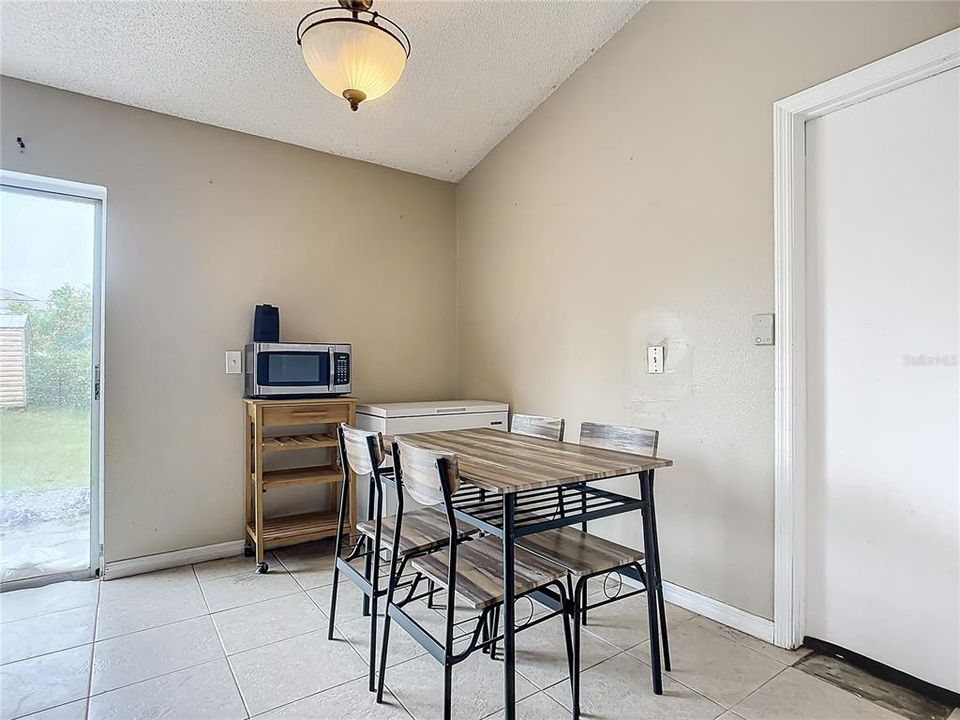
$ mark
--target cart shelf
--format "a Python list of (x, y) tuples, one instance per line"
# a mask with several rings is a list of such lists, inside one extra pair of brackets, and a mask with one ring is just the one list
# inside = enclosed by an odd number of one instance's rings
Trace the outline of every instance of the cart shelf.
[[(338, 514), (332, 511), (320, 511), (277, 517), (265, 518), (263, 522), (263, 543), (266, 549), (297, 543), (329, 537), (337, 532)], [(256, 535), (255, 528), (247, 525), (246, 530), (251, 539), (255, 541)]]
[[(341, 469), (332, 464), (325, 465), (279, 470), (263, 471), (263, 492), (278, 488), (308, 485), (319, 485), (342, 481)], [(251, 481), (256, 483), (256, 476), (251, 474)]]
[(267, 437), (263, 438), (262, 444), (265, 451), (281, 451), (326, 448), (336, 448), (337, 440), (333, 435), (315, 433), (302, 435)]

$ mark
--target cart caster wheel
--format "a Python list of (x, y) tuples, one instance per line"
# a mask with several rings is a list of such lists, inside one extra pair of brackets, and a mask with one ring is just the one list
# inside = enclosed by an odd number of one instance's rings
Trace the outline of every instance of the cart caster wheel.
[(256, 554), (255, 553), (254, 549), (250, 546), (245, 544), (244, 549), (244, 557), (252, 557)]
[(261, 563), (257, 564), (255, 572), (258, 574), (266, 574), (268, 571), (268, 566), (266, 562)]

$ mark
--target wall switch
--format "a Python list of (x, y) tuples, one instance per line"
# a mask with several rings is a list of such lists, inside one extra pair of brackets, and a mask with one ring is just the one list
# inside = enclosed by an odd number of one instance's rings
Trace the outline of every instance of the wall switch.
[(664, 371), (664, 346), (650, 346), (647, 348), (648, 352), (648, 373), (653, 374), (662, 374)]
[(774, 328), (774, 314), (758, 314), (753, 316), (753, 330), (752, 335), (754, 344), (758, 346), (770, 345), (774, 345), (775, 341)]
[(242, 351), (226, 351), (225, 355), (226, 357), (226, 374), (240, 374), (242, 371)]

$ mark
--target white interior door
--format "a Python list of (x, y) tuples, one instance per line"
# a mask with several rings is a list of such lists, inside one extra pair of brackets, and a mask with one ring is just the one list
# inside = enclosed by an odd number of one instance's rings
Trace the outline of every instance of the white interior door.
[(954, 69), (806, 123), (807, 152), (808, 452), (806, 634), (854, 651), (949, 690), (960, 691), (960, 519), (958, 423), (958, 238), (960, 234), (960, 69)]

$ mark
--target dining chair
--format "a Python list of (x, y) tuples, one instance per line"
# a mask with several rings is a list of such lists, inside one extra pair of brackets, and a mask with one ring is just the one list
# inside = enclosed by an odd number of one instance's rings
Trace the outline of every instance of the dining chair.
[(510, 432), (527, 436), (536, 437), (558, 441), (562, 441), (565, 427), (565, 419), (558, 417), (547, 417), (513, 413), (510, 422)]
[[(443, 665), (443, 719), (450, 720), (452, 709), (452, 671), (454, 666), (502, 637), (481, 638), (492, 611), (503, 603), (504, 596), (502, 567), (503, 555), (501, 540), (491, 534), (465, 542), (455, 516), (452, 497), (461, 486), (457, 457), (451, 454), (434, 452), (396, 438), (392, 444), (398, 505), (394, 530), (397, 539), (402, 536), (408, 515), (403, 512), (404, 492), (420, 504), (442, 506), (447, 522), (447, 541), (441, 549), (414, 557), (410, 564), (416, 575), (404, 597), (397, 597), (397, 591), (405, 559), (395, 554), (391, 560), (377, 693), (377, 701), (382, 702), (387, 665), (391, 621), (395, 621)], [(560, 609), (529, 621), (516, 629), (519, 632), (558, 615), (563, 618), (568, 667), (573, 688), (573, 650), (569, 614), (570, 603), (565, 585), (566, 569), (534, 553), (518, 548), (515, 554), (515, 593), (518, 598), (537, 591), (547, 592), (558, 601)], [(404, 607), (416, 599), (417, 584), (423, 579), (431, 580), (446, 592), (444, 634), (442, 639), (436, 638), (404, 611)], [(454, 647), (454, 625), (464, 625), (455, 621), (457, 599), (478, 612), (473, 629), (464, 636), (470, 641), (457, 652)]]
[[(589, 606), (587, 594), (587, 583), (592, 577), (633, 569), (646, 584), (646, 575), (642, 563), (653, 563), (658, 579), (660, 575), (659, 544), (657, 538), (654, 500), (651, 492), (649, 503), (653, 546), (648, 549), (648, 553), (613, 542), (587, 532), (585, 528), (578, 529), (566, 526), (518, 539), (517, 544), (565, 567), (568, 572), (568, 590), (574, 600), (574, 646), (575, 664), (579, 669), (579, 644), (580, 626), (586, 622), (588, 608), (601, 606), (642, 593), (645, 589), (616, 595)], [(660, 431), (650, 429), (583, 422), (580, 431), (580, 444), (627, 453), (656, 457)], [(662, 594), (662, 582), (658, 582), (657, 592), (659, 623), (665, 670), (671, 669), (664, 600)], [(579, 701), (578, 686), (574, 691), (574, 704)], [(651, 626), (651, 633), (657, 630)]]
[[(369, 690), (375, 691), (378, 607), (379, 598), (386, 595), (388, 589), (380, 585), (381, 548), (389, 551), (393, 557), (407, 558), (437, 549), (446, 543), (449, 537), (446, 519), (442, 513), (430, 507), (408, 512), (404, 520), (403, 532), (397, 536), (396, 515), (383, 516), (384, 496), (383, 485), (390, 480), (390, 468), (384, 465), (384, 448), (381, 434), (358, 429), (342, 423), (337, 429), (343, 475), (328, 628), (328, 639), (333, 640), (339, 582), (341, 568), (364, 591), (370, 618), (370, 640), (368, 664)], [(371, 475), (372, 480), (368, 505), (371, 517), (358, 523), (356, 527), (361, 538), (346, 558), (342, 557), (344, 531), (351, 490), (349, 486), (351, 469), (355, 476)], [(362, 577), (351, 562), (363, 561)], [(463, 535), (473, 534), (476, 528), (465, 528)]]

